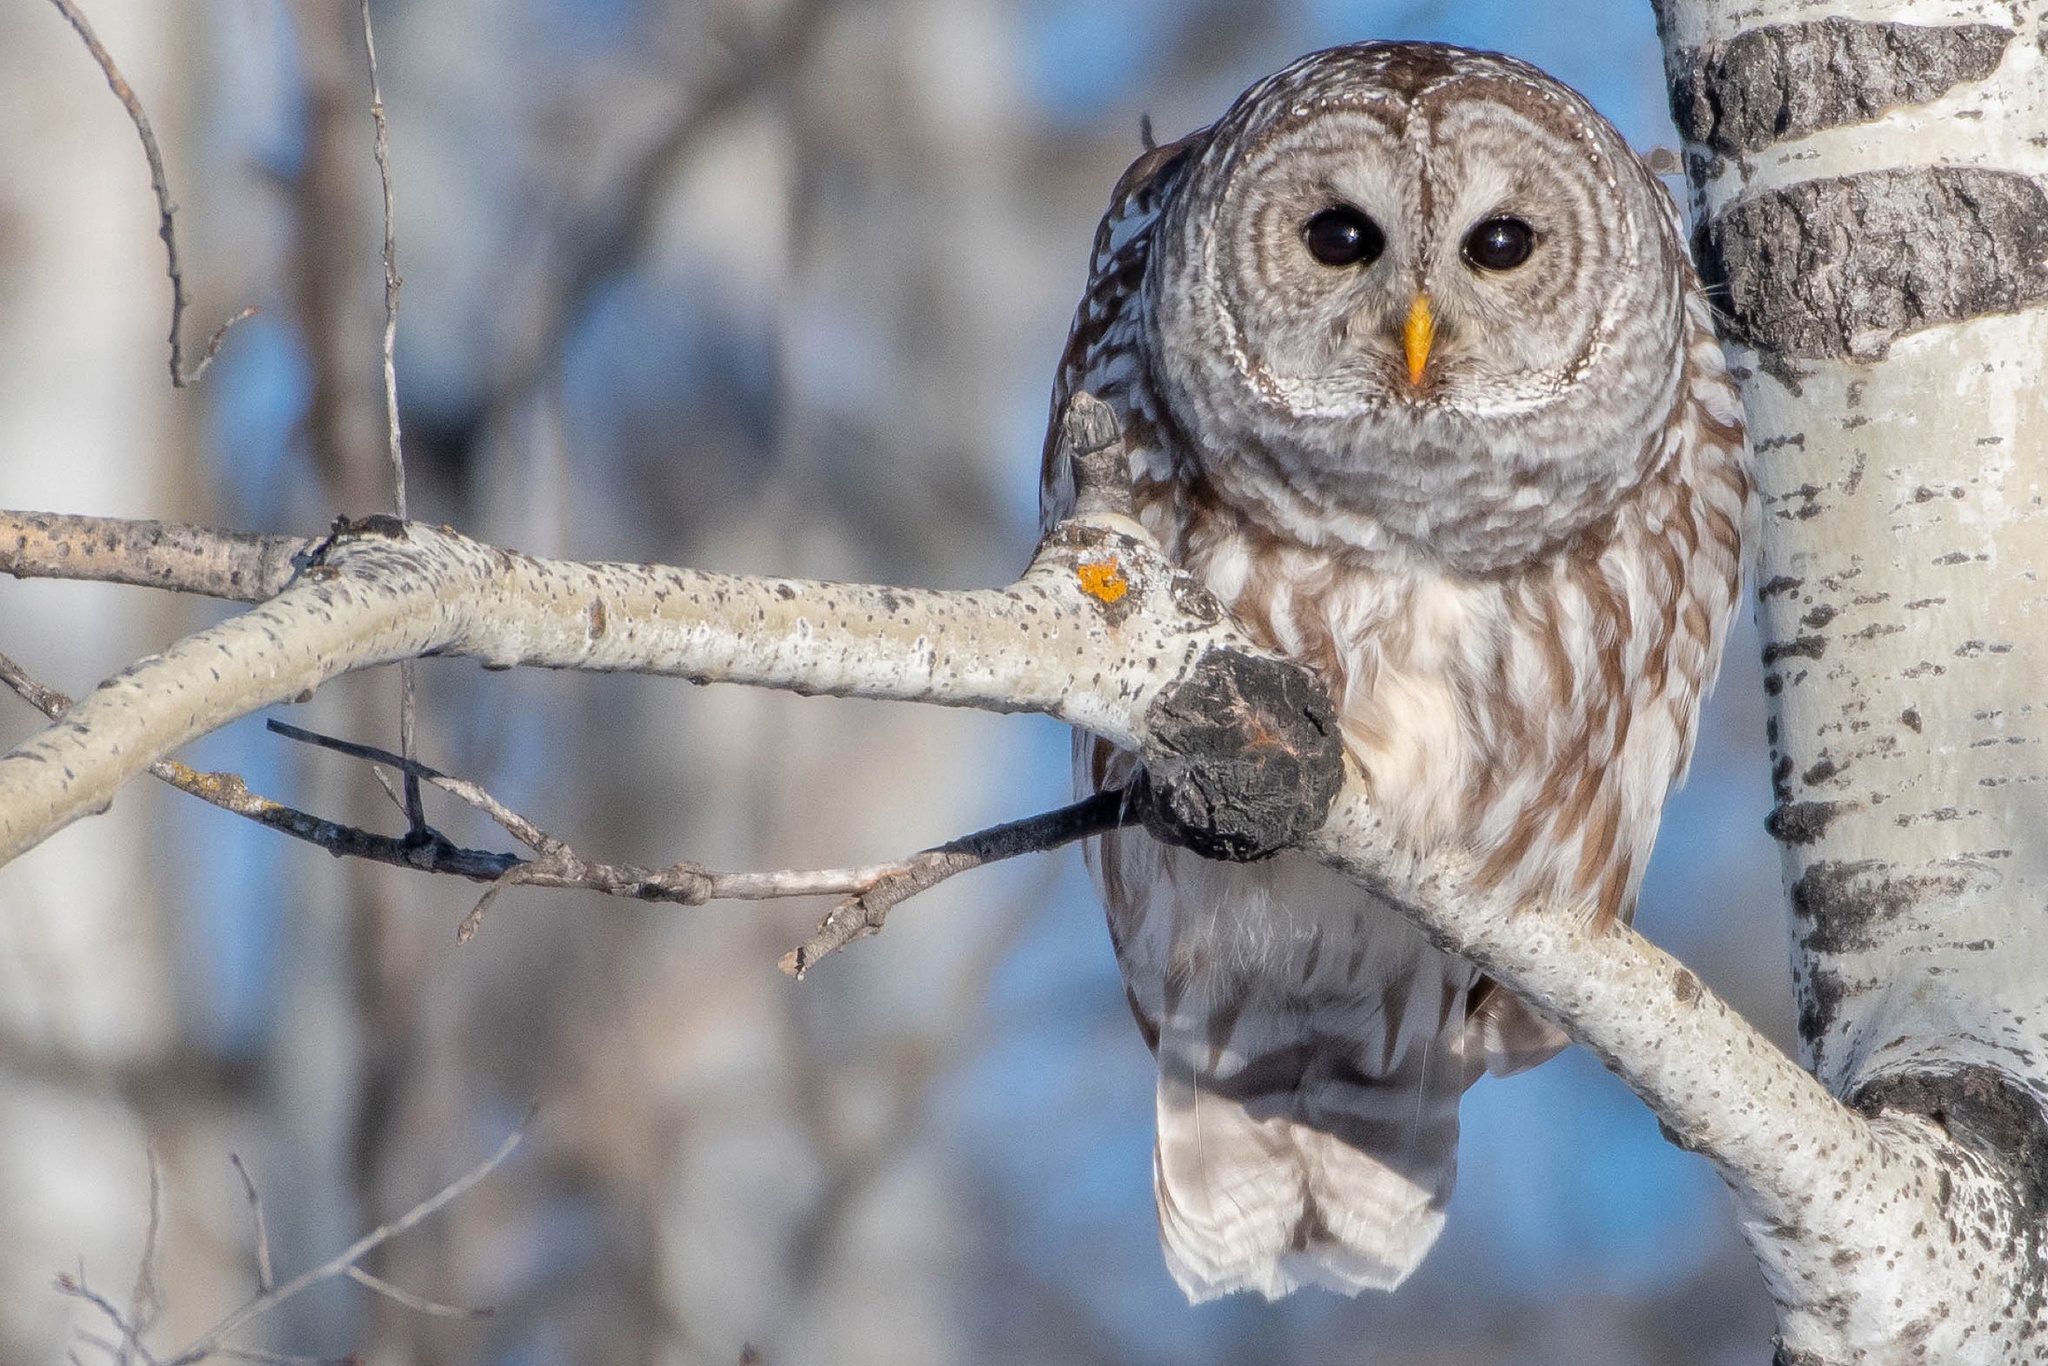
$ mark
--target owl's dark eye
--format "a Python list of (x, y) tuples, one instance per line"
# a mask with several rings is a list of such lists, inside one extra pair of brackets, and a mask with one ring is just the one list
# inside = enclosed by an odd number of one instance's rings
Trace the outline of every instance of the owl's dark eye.
[(1490, 271), (1506, 271), (1522, 265), (1531, 255), (1535, 239), (1534, 229), (1524, 221), (1511, 217), (1498, 217), (1479, 223), (1466, 238), (1463, 247), (1464, 258), (1472, 265)]
[(1350, 206), (1339, 205), (1322, 211), (1311, 217), (1302, 229), (1303, 240), (1314, 259), (1327, 266), (1338, 267), (1372, 264), (1385, 250), (1385, 234), (1370, 217)]

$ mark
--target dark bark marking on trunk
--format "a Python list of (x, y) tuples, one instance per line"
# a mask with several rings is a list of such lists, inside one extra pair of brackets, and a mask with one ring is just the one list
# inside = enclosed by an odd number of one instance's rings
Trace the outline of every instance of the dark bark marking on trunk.
[(1879, 927), (1934, 896), (1956, 897), (1968, 890), (1968, 879), (1956, 874), (1886, 874), (1888, 865), (1877, 860), (1844, 861), (1824, 860), (1811, 864), (1791, 888), (1795, 925), (1803, 949), (1810, 954), (1836, 954), (1867, 949), (1877, 944)]
[(1897, 107), (1932, 102), (1960, 83), (1984, 79), (1997, 68), (2014, 30), (1994, 25), (1918, 26), (1830, 17), (1819, 21), (1751, 29), (1730, 40), (1677, 51), (1667, 65), (1674, 122), (1684, 137), (1725, 157), (1735, 157), (1828, 128), (1868, 122)]
[(1830, 801), (1781, 802), (1768, 815), (1765, 821), (1766, 831), (1781, 844), (1801, 846), (1813, 843), (1821, 838), (1832, 821), (1846, 810), (1842, 803)]
[(1825, 656), (1826, 642), (1824, 637), (1805, 635), (1789, 641), (1771, 643), (1765, 646), (1762, 652), (1762, 662), (1767, 667), (1787, 658), (1808, 658), (1817, 660)]
[(1809, 1046), (1817, 1065), (1821, 1056), (1822, 1042), (1839, 1010), (1845, 991), (1843, 980), (1839, 975), (1817, 964), (1812, 963), (1796, 983), (1798, 1014), (1797, 1025), (1801, 1039)]
[(1855, 1091), (1848, 1103), (1872, 1116), (1886, 1109), (1915, 1113), (1932, 1119), (1957, 1141), (1976, 1150), (2011, 1173), (2020, 1208), (2016, 1236), (2031, 1244), (2011, 1264), (2033, 1269), (2034, 1296), (2043, 1293), (2039, 1243), (2046, 1233), (2043, 1216), (2048, 1214), (2048, 1122), (2041, 1099), (1992, 1067), (1968, 1065), (1880, 1078)]
[(1255, 861), (1279, 852), (1320, 828), (1344, 781), (1344, 760), (1335, 707), (1306, 668), (1225, 649), (1205, 655), (1185, 681), (1156, 699), (1148, 711), (1144, 777), (1138, 791), (1145, 826), (1157, 837), (1208, 857), (1230, 861)]
[(1781, 358), (1880, 358), (1897, 336), (1929, 326), (2019, 310), (2048, 299), (2048, 193), (2038, 181), (2014, 172), (1964, 166), (1882, 170), (1804, 182), (1740, 199), (1703, 229), (1695, 246), (1703, 275), (1726, 309), (1733, 338)]

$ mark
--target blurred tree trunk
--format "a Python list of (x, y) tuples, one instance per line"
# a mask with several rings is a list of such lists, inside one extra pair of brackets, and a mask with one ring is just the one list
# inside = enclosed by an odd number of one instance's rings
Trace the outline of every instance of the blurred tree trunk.
[[(1699, 256), (1741, 367), (1763, 506), (1759, 592), (1776, 804), (1768, 826), (1784, 850), (1802, 1050), (1830, 1091), (1862, 1110), (1920, 1114), (2008, 1173), (2019, 1211), (2012, 1246), (1991, 1253), (1995, 1284), (1957, 1284), (1940, 1323), (1923, 1293), (1882, 1304), (1856, 1288), (1777, 1285), (1782, 1362), (2040, 1360), (2048, 1174), (2048, 919), (2048, 714), (2039, 692), (2048, 672), (2042, 577), (2048, 562), (2048, 202), (2048, 105), (2043, 20), (2002, 4), (1944, 6), (1940, 27), (1885, 21), (1886, 5), (1857, 6), (1866, 19), (1807, 18), (1810, 7), (1784, 0), (1741, 6), (1657, 0), (1675, 119), (1686, 141)], [(1933, 1282), (1935, 1267), (1874, 1246), (1842, 1254), (1892, 1258), (1897, 1276)]]
[[(73, 1326), (90, 1318), (48, 1292), (51, 1269), (88, 1260), (124, 1292), (147, 1214), (146, 1081), (175, 1052), (177, 958), (173, 916), (177, 879), (150, 865), (146, 851), (161, 840), (162, 800), (140, 791), (0, 872), (0, 1255), (0, 1360), (61, 1360)], [(162, 457), (180, 438), (164, 364), (170, 296), (146, 167), (134, 130), (77, 38), (48, 4), (0, 9), (0, 267), (0, 502), (67, 505), (142, 516), (167, 504)], [(54, 594), (9, 581), (0, 585), (0, 617), (27, 664), (75, 688), (151, 647), (184, 610), (142, 597), (91, 597), (88, 585), (62, 585)], [(131, 82), (151, 96), (165, 150), (176, 160), (180, 73), (175, 14), (161, 5), (107, 2), (93, 8), (102, 39), (117, 52)], [(10, 698), (0, 705), (8, 737), (20, 736), (34, 717)]]

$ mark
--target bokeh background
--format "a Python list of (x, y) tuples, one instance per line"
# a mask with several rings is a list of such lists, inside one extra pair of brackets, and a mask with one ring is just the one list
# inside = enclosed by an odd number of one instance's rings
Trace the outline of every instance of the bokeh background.
[[(539, 1103), (521, 1153), (453, 1210), (386, 1248), (370, 1269), (427, 1296), (498, 1308), (484, 1321), (423, 1319), (343, 1283), (309, 1292), (240, 1340), (273, 1352), (396, 1363), (720, 1363), (957, 1363), (1752, 1363), (1769, 1354), (1770, 1308), (1716, 1179), (1582, 1052), (1468, 1096), (1460, 1189), (1438, 1251), (1397, 1295), (1185, 1306), (1161, 1265), (1150, 1198), (1151, 1063), (1126, 1013), (1103, 926), (1072, 851), (965, 877), (898, 910), (888, 929), (794, 985), (773, 968), (820, 906), (661, 908), (515, 889), (467, 948), (452, 935), (474, 888), (348, 865), (142, 783), (0, 875), (0, 1360), (59, 1362), (92, 1314), (51, 1287), (65, 1268), (124, 1300), (145, 1236), (152, 1150), (161, 1176), (160, 1349), (188, 1342), (251, 1292), (252, 1234), (230, 1152), (262, 1188), (280, 1273), (307, 1268), (464, 1170)], [(398, 362), (414, 513), (529, 552), (946, 586), (1001, 584), (1028, 560), (1047, 389), (1099, 212), (1148, 112), (1163, 139), (1214, 118), (1247, 83), (1310, 48), (1373, 36), (1438, 38), (1521, 54), (1580, 87), (1643, 149), (1672, 142), (1648, 0), (377, 0), (405, 282)], [(357, 0), (83, 0), (165, 138), (194, 298), (192, 342), (246, 302), (261, 305), (198, 388), (174, 393), (163, 368), (168, 295), (140, 148), (95, 67), (45, 0), (0, 0), (0, 504), (303, 531), (387, 505), (378, 369), (381, 231)], [(1065, 800), (1067, 735), (1044, 721), (430, 662), (421, 667), (424, 751), (598, 857), (748, 868), (874, 861)], [(1777, 860), (1759, 825), (1768, 802), (1755, 648), (1745, 622), (1646, 883), (1639, 923), (1782, 1041), (1792, 1034)], [(116, 586), (0, 582), (0, 649), (74, 692), (223, 610)], [(396, 830), (399, 817), (355, 763), (288, 745), (248, 720), (187, 754), (292, 802)], [(389, 745), (397, 685), (389, 673), (330, 687), (292, 719)], [(0, 743), (30, 734), (33, 714), (0, 696)], [(433, 808), (456, 837), (503, 845), (459, 810)]]

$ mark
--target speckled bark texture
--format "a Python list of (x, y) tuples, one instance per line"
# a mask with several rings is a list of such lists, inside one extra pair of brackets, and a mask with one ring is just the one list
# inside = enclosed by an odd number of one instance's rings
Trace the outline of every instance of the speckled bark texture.
[(267, 601), (106, 681), (59, 722), (0, 760), (0, 863), (109, 802), (120, 785), (181, 744), (263, 707), (291, 699), (349, 671), (422, 655), (467, 656), (492, 667), (529, 666), (656, 673), (793, 690), (1050, 714), (1152, 755), (1147, 821), (1162, 834), (1218, 857), (1259, 858), (1320, 826), (1344, 774), (1330, 703), (1303, 668), (1256, 651), (1194, 583), (1163, 560), (1137, 525), (1115, 516), (1063, 526), (1021, 581), (1007, 589), (952, 593), (724, 575), (657, 566), (569, 564), (493, 549), (447, 531), (372, 517), (321, 543), (98, 518), (0, 513), (0, 571), (23, 577), (86, 577)]
[[(1767, 826), (1784, 851), (1801, 1040), (1826, 1089), (1872, 1117), (1879, 1160), (1787, 1161), (1809, 1177), (1810, 1208), (1787, 1220), (1737, 1184), (1737, 1199), (1780, 1306), (1780, 1362), (1809, 1366), (1870, 1362), (2010, 1363), (2048, 1360), (2048, 915), (2048, 716), (2039, 699), (2048, 664), (2048, 220), (2048, 71), (2040, 6), (1853, 2), (1820, 19), (1798, 0), (1726, 5), (1665, 0), (1659, 7), (1706, 273), (1719, 284), (1744, 388), (1765, 515), (1758, 578), (1776, 802)], [(1901, 1227), (1885, 1214), (1932, 1185), (1935, 1217)]]

